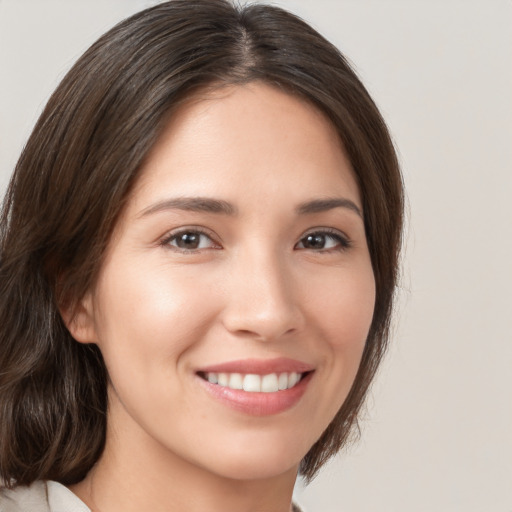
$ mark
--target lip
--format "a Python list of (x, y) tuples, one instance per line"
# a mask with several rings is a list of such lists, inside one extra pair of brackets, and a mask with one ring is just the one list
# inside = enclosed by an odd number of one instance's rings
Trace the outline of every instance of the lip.
[(288, 358), (277, 358), (273, 359), (252, 359), (236, 360), (199, 368), (196, 373), (237, 373), (263, 375), (274, 373), (292, 373), (290, 372), (303, 373), (310, 372), (315, 369), (312, 365), (296, 360)]
[[(306, 390), (314, 374), (314, 368), (309, 364), (286, 358), (279, 358), (271, 360), (248, 359), (228, 362), (202, 368), (196, 372), (196, 377), (203, 389), (216, 400), (234, 410), (252, 416), (266, 416), (278, 414), (290, 409), (300, 401)], [(219, 373), (235, 373), (264, 375), (272, 373), (280, 373), (289, 372), (306, 373), (298, 383), (292, 388), (269, 393), (261, 392), (248, 392), (241, 390), (237, 390), (210, 383), (199, 375), (208, 372)]]

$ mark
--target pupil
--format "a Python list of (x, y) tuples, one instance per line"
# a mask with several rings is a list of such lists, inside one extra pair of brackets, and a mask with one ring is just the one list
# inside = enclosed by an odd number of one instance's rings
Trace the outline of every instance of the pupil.
[(196, 233), (184, 233), (179, 237), (177, 241), (177, 245), (181, 248), (192, 249), (198, 247), (199, 243), (200, 235)]
[(325, 244), (325, 236), (320, 234), (311, 234), (313, 235), (308, 235), (306, 238), (306, 246), (310, 248), (323, 248)]

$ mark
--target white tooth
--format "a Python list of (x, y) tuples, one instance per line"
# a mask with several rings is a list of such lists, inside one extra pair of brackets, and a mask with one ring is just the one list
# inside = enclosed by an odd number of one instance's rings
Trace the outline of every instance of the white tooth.
[(244, 391), (251, 392), (260, 392), (261, 390), (261, 377), (258, 375), (250, 374), (246, 374), (243, 380), (243, 387)]
[(274, 374), (269, 374), (262, 377), (261, 384), (261, 391), (266, 393), (273, 392), (277, 392), (279, 388), (278, 383), (278, 379), (277, 374), (273, 373)]
[(219, 373), (218, 376), (218, 384), (225, 387), (226, 386), (228, 386), (229, 382), (229, 374), (225, 373)]
[(300, 378), (300, 374), (299, 374), (295, 372), (291, 372), (289, 375), (288, 386), (288, 388), (291, 388), (296, 385), (298, 381)]
[(218, 375), (215, 373), (209, 373), (208, 372), (207, 377), (208, 382), (215, 384), (219, 383), (218, 382)]
[(288, 388), (288, 374), (286, 373), (282, 373), (279, 375), (278, 384), (278, 389), (280, 390), (284, 390)]
[(239, 390), (243, 389), (243, 382), (242, 375), (238, 373), (234, 373), (230, 375), (229, 380), (229, 386), (230, 388)]

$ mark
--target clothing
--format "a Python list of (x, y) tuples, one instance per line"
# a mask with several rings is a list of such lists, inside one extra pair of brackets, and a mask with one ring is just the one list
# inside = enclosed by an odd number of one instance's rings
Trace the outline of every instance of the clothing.
[[(0, 512), (92, 512), (78, 497), (67, 488), (58, 482), (52, 481), (38, 481), (29, 486), (20, 486), (12, 490), (0, 488)], [(294, 504), (293, 509), (294, 512), (301, 512), (300, 508)]]
[(53, 481), (38, 481), (29, 486), (19, 486), (12, 490), (2, 488), (0, 491), (0, 512), (91, 512), (91, 510), (72, 492), (60, 483)]

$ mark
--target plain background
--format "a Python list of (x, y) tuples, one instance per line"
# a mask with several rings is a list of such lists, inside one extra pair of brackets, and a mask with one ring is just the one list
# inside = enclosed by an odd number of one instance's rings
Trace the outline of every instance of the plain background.
[[(512, 512), (512, 200), (512, 2), (505, 0), (283, 0), (275, 2), (301, 15), (347, 54), (382, 110), (399, 148), (408, 192), (409, 219), (398, 321), (391, 349), (369, 399), (360, 442), (340, 455), (308, 488), (297, 487), (297, 497), (309, 512)], [(91, 42), (120, 19), (157, 1), (133, 0), (0, 0), (0, 191), (2, 195), (20, 151), (47, 98), (64, 73)]]

